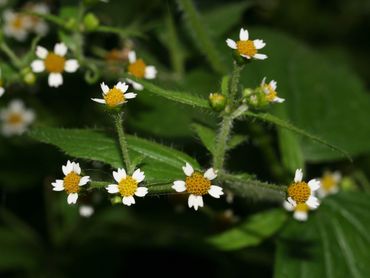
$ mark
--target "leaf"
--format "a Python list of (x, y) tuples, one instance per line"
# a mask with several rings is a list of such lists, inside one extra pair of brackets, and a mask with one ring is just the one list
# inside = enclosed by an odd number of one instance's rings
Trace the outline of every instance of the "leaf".
[(281, 209), (275, 209), (267, 211), (252, 215), (249, 219), (245, 220), (236, 227), (217, 235), (210, 237), (207, 241), (214, 246), (219, 249), (227, 251), (236, 250), (244, 248), (258, 245), (265, 240), (270, 237), (279, 230), (284, 223), (287, 217), (286, 213)]
[[(123, 163), (119, 146), (115, 140), (98, 131), (85, 129), (84, 130), (72, 129), (44, 128), (31, 130), (30, 136), (39, 141), (57, 146), (67, 154), (73, 157), (99, 161), (109, 164), (115, 168), (123, 167)], [(152, 183), (162, 183), (172, 181), (177, 178), (183, 177), (182, 167), (187, 162), (191, 164), (194, 168), (199, 168), (199, 164), (192, 158), (184, 153), (169, 147), (134, 136), (127, 135), (127, 139), (130, 155), (132, 160), (140, 159), (138, 157), (144, 156), (142, 168), (146, 175), (146, 181)]]
[(304, 159), (302, 153), (302, 151), (300, 147), (299, 142), (292, 132), (286, 129), (282, 128), (278, 128), (278, 133), (280, 150), (282, 155), (282, 161), (286, 169), (288, 169), (292, 174), (297, 169), (304, 169)]
[(216, 142), (215, 141), (216, 134), (214, 130), (211, 129), (200, 124), (192, 124), (192, 126), (195, 131), (203, 144), (208, 150), (211, 153), (213, 153), (215, 149)]
[(204, 54), (213, 70), (221, 74), (225, 72), (225, 67), (220, 57), (222, 57), (215, 46), (216, 45), (210, 36), (210, 33), (206, 26), (202, 21), (201, 15), (198, 12), (192, 0), (177, 0), (178, 3), (181, 9), (184, 13), (185, 21), (187, 25), (189, 32), (192, 36), (194, 41), (198, 47), (200, 51)]
[(351, 160), (349, 154), (345, 151), (329, 143), (315, 135), (310, 134), (310, 133), (298, 128), (290, 123), (271, 114), (265, 113), (254, 113), (250, 111), (248, 111), (244, 114), (261, 120), (272, 123), (280, 127), (282, 127), (290, 130), (293, 131), (298, 134), (306, 137), (310, 139), (326, 146), (344, 155), (350, 160)]
[(279, 237), (277, 244), (275, 277), (326, 277), (330, 278), (345, 277), (367, 277), (370, 271), (370, 267), (368, 263), (370, 260), (370, 254), (368, 248), (370, 244), (370, 235), (368, 232), (370, 228), (370, 217), (368, 213), (370, 209), (370, 195), (356, 192), (343, 192), (335, 196), (325, 199), (317, 212), (311, 212), (307, 223), (298, 223), (297, 221), (291, 220)]
[(248, 137), (244, 135), (235, 134), (234, 136), (233, 134), (228, 142), (228, 148), (226, 149), (230, 150), (237, 147), (238, 146), (246, 141)]
[[(251, 35), (265, 40), (266, 46), (263, 50), (269, 57), (266, 62), (258, 63), (251, 63), (242, 74), (242, 83), (251, 86), (259, 84), (264, 76), (269, 80), (273, 79), (277, 81), (278, 87), (278, 94), (287, 100), (281, 106), (286, 110), (287, 120), (296, 126), (318, 136), (330, 144), (346, 151), (352, 156), (370, 152), (370, 126), (363, 119), (369, 118), (370, 104), (370, 98), (363, 83), (348, 66), (340, 61), (328, 59), (323, 55), (313, 51), (298, 41), (275, 30), (274, 31), (258, 28), (249, 30)], [(300, 147), (305, 161), (314, 162), (342, 159), (342, 155), (312, 142), (312, 138), (298, 138)]]

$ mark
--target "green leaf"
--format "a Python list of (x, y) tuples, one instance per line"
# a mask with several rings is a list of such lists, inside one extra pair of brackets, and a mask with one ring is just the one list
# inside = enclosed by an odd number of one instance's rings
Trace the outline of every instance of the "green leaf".
[(286, 129), (282, 128), (278, 128), (279, 145), (282, 156), (282, 161), (286, 169), (288, 169), (292, 174), (297, 169), (304, 169), (304, 160), (300, 146), (296, 136), (290, 131)]
[(215, 131), (211, 129), (200, 124), (192, 124), (192, 126), (194, 130), (197, 134), (204, 146), (207, 148), (210, 153), (213, 153), (215, 149), (216, 142), (215, 141), (216, 135)]
[(233, 134), (228, 142), (228, 148), (226, 149), (230, 150), (237, 147), (238, 146), (246, 141), (248, 137), (244, 135), (235, 134), (234, 136)]
[[(31, 131), (30, 135), (32, 138), (42, 142), (54, 145), (58, 147), (67, 154), (73, 157), (103, 162), (109, 164), (115, 168), (123, 167), (123, 163), (120, 150), (117, 142), (113, 139), (98, 131), (85, 129), (84, 130), (72, 129), (46, 128), (39, 128)], [(143, 163), (141, 167), (146, 174), (146, 181), (152, 183), (162, 183), (169, 182), (177, 178), (183, 177), (182, 167), (187, 162), (191, 164), (194, 168), (199, 168), (199, 164), (192, 158), (184, 153), (169, 147), (144, 139), (128, 135), (127, 140), (132, 161), (144, 156)]]
[(219, 249), (228, 251), (232, 250), (236, 250), (252, 246), (256, 246), (265, 240), (270, 237), (278, 231), (284, 223), (287, 217), (286, 213), (281, 209), (275, 209), (256, 214), (241, 223), (236, 227), (217, 235), (213, 236), (208, 239), (208, 242), (214, 246)]
[(285, 277), (326, 277), (330, 278), (345, 277), (367, 277), (370, 272), (370, 255), (368, 247), (370, 244), (370, 217), (369, 213), (370, 208), (369, 195), (364, 193), (344, 192), (335, 196), (325, 199), (316, 212), (311, 212), (307, 223), (299, 223), (292, 219), (282, 232), (277, 243), (275, 276), (276, 278)]
[[(320, 137), (325, 141), (346, 151), (352, 156), (370, 152), (370, 125), (363, 120), (367, 118), (370, 110), (370, 98), (363, 83), (356, 75), (354, 71), (340, 61), (329, 59), (313, 50), (296, 40), (275, 30), (258, 29), (249, 29), (251, 36), (264, 39), (266, 46), (263, 50), (269, 57), (266, 61), (258, 63), (251, 63), (242, 74), (242, 83), (249, 86), (258, 85), (264, 76), (269, 80), (273, 79), (277, 81), (278, 87), (278, 94), (287, 100), (281, 106), (286, 110), (287, 120), (296, 126)], [(342, 159), (342, 155), (313, 142), (311, 137), (299, 138), (300, 147), (305, 161), (318, 162), (338, 159)], [(278, 103), (271, 106), (276, 107)]]
[(319, 137), (299, 128), (290, 123), (271, 114), (267, 113), (255, 113), (250, 111), (246, 111), (245, 115), (264, 121), (272, 123), (280, 127), (285, 128), (294, 132), (298, 134), (306, 137), (310, 139), (326, 146), (333, 150), (337, 151), (337, 152), (341, 153), (349, 159), (351, 160), (349, 154), (345, 151), (327, 142)]
[(194, 41), (198, 47), (200, 51), (204, 54), (213, 70), (221, 74), (225, 72), (225, 67), (220, 57), (222, 57), (215, 46), (216, 44), (210, 36), (210, 33), (206, 26), (202, 21), (201, 15), (198, 12), (192, 0), (177, 0), (178, 3), (181, 9), (184, 13), (185, 19), (189, 32), (192, 36)]
[(220, 37), (222, 36), (233, 27), (238, 25), (240, 21), (245, 10), (253, 6), (255, 4), (252, 2), (245, 1), (243, 2), (225, 3), (204, 13), (202, 17), (203, 20), (210, 29), (214, 37)]

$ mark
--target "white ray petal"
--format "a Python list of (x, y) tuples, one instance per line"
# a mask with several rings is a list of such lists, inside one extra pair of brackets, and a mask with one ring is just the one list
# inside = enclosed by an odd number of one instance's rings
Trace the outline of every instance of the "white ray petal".
[(283, 207), (288, 211), (292, 211), (294, 210), (294, 206), (289, 202), (288, 201), (284, 201), (283, 203)]
[(307, 201), (306, 200), (306, 204), (312, 209), (314, 209), (318, 208), (319, 204), (320, 205), (318, 198), (312, 195), (311, 195)]
[(260, 60), (263, 60), (268, 58), (268, 56), (264, 54), (262, 54), (258, 53), (254, 55), (253, 58)]
[(204, 177), (208, 179), (208, 180), (212, 180), (216, 178), (217, 176), (216, 171), (212, 168), (210, 168), (204, 173)]
[(294, 218), (299, 221), (306, 221), (308, 218), (308, 213), (303, 211), (295, 211), (293, 215)]
[(41, 46), (37, 46), (36, 51), (36, 56), (41, 59), (45, 59), (46, 58), (48, 54), (48, 50), (45, 48)]
[(64, 166), (63, 164), (62, 169), (63, 173), (65, 176), (72, 172), (73, 170), (73, 164), (68, 160), (66, 165)]
[(311, 191), (315, 191), (319, 189), (321, 184), (320, 181), (321, 180), (313, 179), (308, 182), (308, 186), (310, 187)]
[(136, 55), (135, 51), (130, 51), (128, 55), (129, 62), (132, 64), (133, 63), (136, 61)]
[(264, 47), (266, 45), (263, 40), (257, 39), (253, 41), (254, 45), (256, 49), (260, 49)]
[(282, 103), (286, 100), (284, 98), (276, 97), (273, 99), (273, 102), (278, 103)]
[(157, 71), (155, 67), (150, 65), (145, 68), (145, 73), (144, 77), (147, 79), (155, 79), (156, 75), (157, 75)]
[(79, 163), (73, 162), (72, 161), (73, 166), (73, 170), (76, 174), (80, 175), (81, 171), (81, 169)]
[(101, 87), (102, 92), (103, 90), (103, 94), (107, 94), (109, 92), (109, 88), (103, 81), (100, 85)]
[(188, 163), (186, 161), (186, 165), (183, 167), (182, 168), (185, 174), (185, 175), (190, 176), (193, 174), (194, 170), (192, 166)]
[(34, 60), (31, 64), (32, 71), (36, 73), (43, 72), (45, 70), (45, 66), (44, 61), (40, 60)]
[(52, 183), (53, 189), (53, 191), (63, 191), (64, 189), (64, 184), (63, 180), (56, 180), (56, 181)]
[(120, 81), (114, 86), (121, 91), (123, 93), (125, 93), (127, 90), (129, 86), (124, 82), (120, 82)]
[(223, 191), (224, 190), (220, 187), (215, 185), (211, 185), (211, 186), (208, 192), (211, 196), (215, 198), (219, 198), (220, 196), (224, 194)]
[(231, 48), (233, 49), (237, 49), (237, 45), (235, 41), (231, 39), (228, 38), (226, 41), (227, 45)]
[(140, 171), (140, 169), (136, 169), (138, 170), (135, 170), (132, 176), (132, 178), (136, 180), (138, 183), (142, 182), (145, 178), (144, 172)]
[(138, 95), (136, 93), (130, 92), (129, 93), (125, 93), (124, 96), (126, 99), (132, 99), (136, 97)]
[(92, 98), (90, 99), (93, 100), (93, 101), (98, 103), (105, 104), (106, 103), (104, 99)]
[(124, 197), (122, 198), (122, 202), (124, 205), (131, 206), (131, 204), (135, 204), (135, 200), (134, 197), (130, 196), (126, 197)]
[(140, 91), (144, 89), (144, 86), (139, 83), (134, 81), (130, 79), (126, 79), (126, 81), (132, 85), (135, 90), (140, 90)]
[(242, 41), (245, 41), (249, 39), (249, 34), (247, 29), (245, 29), (241, 28), (240, 31), (239, 35), (239, 39)]
[(61, 74), (59, 73), (50, 73), (48, 79), (48, 83), (50, 87), (56, 87), (54, 88), (58, 87), (63, 84), (63, 78)]
[(118, 185), (116, 184), (111, 184), (107, 186), (106, 189), (108, 192), (108, 193), (113, 194), (117, 193), (119, 192)]
[(70, 193), (67, 198), (67, 203), (70, 204), (76, 204), (78, 197), (78, 193)]
[(288, 197), (287, 200), (293, 207), (296, 207), (297, 203), (296, 205), (296, 201), (295, 201), (290, 197)]
[(181, 180), (177, 180), (176, 182), (175, 180), (172, 186), (173, 189), (177, 192), (184, 192), (186, 190), (186, 186), (185, 182)]
[(84, 176), (80, 179), (79, 186), (83, 186), (87, 184), (90, 180), (90, 177), (88, 176)]
[(67, 72), (71, 73), (75, 72), (79, 68), (79, 64), (77, 60), (75, 59), (70, 59), (66, 61), (65, 64), (64, 70)]
[(144, 187), (138, 187), (135, 193), (136, 196), (140, 197), (144, 197), (148, 192), (148, 188)]
[(62, 42), (60, 43), (55, 44), (54, 49), (54, 53), (58, 55), (64, 57), (67, 52), (68, 49), (66, 45)]
[(121, 180), (126, 178), (126, 173), (125, 169), (121, 168), (120, 168), (118, 169), (116, 170), (118, 171), (113, 171), (113, 176), (115, 180), (115, 181), (119, 183)]
[(294, 182), (301, 182), (303, 177), (303, 174), (302, 169), (297, 169), (295, 172)]

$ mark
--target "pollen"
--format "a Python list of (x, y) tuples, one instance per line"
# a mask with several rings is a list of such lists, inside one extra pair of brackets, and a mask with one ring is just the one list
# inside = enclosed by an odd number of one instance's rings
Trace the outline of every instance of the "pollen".
[(186, 177), (185, 184), (186, 182), (186, 188), (188, 193), (196, 195), (203, 195), (207, 194), (211, 186), (211, 181), (205, 178), (202, 173), (198, 172), (194, 172), (190, 177)]
[(249, 56), (249, 57), (253, 57), (257, 52), (257, 50), (255, 46), (253, 41), (249, 40), (245, 40), (247, 41), (238, 41), (237, 44), (237, 49), (239, 53), (239, 54)]
[(121, 180), (118, 185), (118, 189), (120, 193), (123, 197), (133, 196), (135, 193), (137, 189), (138, 185), (137, 181), (130, 176), (127, 176), (127, 177)]
[(65, 58), (59, 55), (53, 53), (49, 53), (45, 59), (44, 61), (45, 67), (48, 72), (55, 73), (60, 73), (64, 71), (65, 62)]
[(138, 59), (133, 63), (128, 66), (128, 72), (135, 76), (135, 77), (139, 78), (143, 78), (145, 75), (145, 73), (146, 65), (142, 59)]
[(23, 121), (22, 115), (17, 113), (12, 113), (8, 118), (8, 123), (14, 125), (22, 123)]
[(305, 212), (309, 211), (309, 208), (307, 204), (303, 203), (299, 203), (295, 208), (296, 211)]
[(299, 204), (300, 203), (305, 203), (309, 198), (311, 194), (311, 190), (307, 183), (303, 182), (297, 182), (299, 183), (294, 183), (289, 186), (287, 192), (289, 197), (290, 197)]
[(106, 104), (110, 107), (114, 107), (124, 103), (125, 99), (124, 94), (121, 90), (115, 87), (111, 88), (108, 93), (104, 95), (104, 97)]
[(326, 174), (321, 180), (321, 184), (322, 188), (326, 191), (330, 191), (334, 186), (335, 188), (336, 182), (333, 176), (329, 174)]
[(79, 184), (81, 177), (77, 174), (74, 172), (70, 172), (64, 179), (64, 186), (65, 190), (68, 194), (73, 193), (77, 193), (79, 190)]

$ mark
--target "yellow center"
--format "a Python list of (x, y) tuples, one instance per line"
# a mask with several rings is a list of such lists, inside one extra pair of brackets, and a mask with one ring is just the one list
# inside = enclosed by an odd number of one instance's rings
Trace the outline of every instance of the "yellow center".
[(205, 178), (202, 173), (198, 172), (194, 172), (190, 177), (186, 177), (186, 180), (185, 180), (187, 192), (191, 194), (198, 195), (203, 195), (207, 194), (211, 186), (211, 181)]
[(21, 114), (17, 113), (11, 113), (13, 114), (9, 115), (8, 119), (8, 123), (12, 125), (16, 125), (19, 124), (23, 122), (23, 118)]
[(295, 208), (295, 211), (306, 212), (310, 209), (309, 208), (307, 204), (303, 203), (299, 203)]
[(311, 190), (307, 183), (303, 182), (297, 182), (299, 183), (294, 183), (289, 186), (287, 192), (289, 197), (291, 197), (297, 204), (301, 203), (305, 203), (307, 201), (311, 194)]
[(130, 176), (125, 177), (127, 178), (121, 180), (118, 185), (118, 187), (120, 194), (124, 197), (133, 196), (135, 193), (137, 189), (138, 185), (137, 181)]
[(104, 100), (105, 98), (106, 103), (109, 107), (113, 107), (117, 106), (121, 104), (125, 101), (124, 93), (119, 89), (115, 87), (111, 88), (108, 93), (104, 95)]
[(326, 191), (330, 191), (332, 189), (336, 186), (336, 182), (333, 176), (329, 174), (325, 174), (323, 178), (321, 180), (321, 184), (322, 188)]
[(270, 102), (274, 101), (274, 100), (277, 96), (277, 92), (275, 90), (274, 91), (270, 85), (265, 85), (265, 88), (263, 89), (268, 90), (268, 93), (266, 95), (266, 99)]
[(79, 192), (79, 184), (81, 177), (77, 174), (74, 172), (70, 172), (64, 179), (64, 186), (65, 190), (68, 194), (72, 193), (76, 193)]
[(146, 65), (142, 59), (138, 59), (133, 63), (128, 66), (128, 72), (135, 76), (135, 77), (139, 78), (143, 78), (145, 75), (145, 73)]
[(13, 28), (18, 29), (22, 29), (23, 25), (23, 21), (21, 17), (22, 16), (16, 16), (14, 20), (13, 19), (12, 24)]
[(253, 42), (254, 41), (248, 40), (244, 41), (238, 41), (237, 44), (237, 49), (239, 53), (239, 54), (244, 55), (248, 55), (246, 56), (253, 57), (257, 52), (257, 50)]
[(65, 58), (59, 55), (53, 53), (49, 53), (45, 59), (44, 61), (45, 67), (48, 72), (55, 73), (59, 73), (63, 72), (65, 64)]

